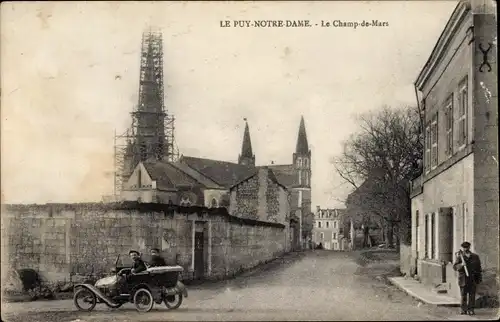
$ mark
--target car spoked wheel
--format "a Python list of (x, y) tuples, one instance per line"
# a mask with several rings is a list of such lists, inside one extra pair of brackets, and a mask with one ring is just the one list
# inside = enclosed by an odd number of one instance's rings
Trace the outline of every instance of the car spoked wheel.
[(89, 290), (85, 288), (81, 288), (75, 292), (74, 299), (74, 303), (78, 310), (83, 311), (92, 311), (95, 307), (97, 303), (96, 295)]
[(141, 312), (147, 312), (151, 311), (154, 305), (154, 301), (153, 297), (151, 293), (148, 289), (144, 288), (140, 288), (142, 289), (137, 290), (134, 295), (134, 303), (137, 310)]
[(166, 307), (170, 309), (175, 309), (179, 308), (182, 303), (183, 299), (183, 295), (181, 294), (178, 294), (174, 295), (170, 295), (166, 296), (164, 302)]

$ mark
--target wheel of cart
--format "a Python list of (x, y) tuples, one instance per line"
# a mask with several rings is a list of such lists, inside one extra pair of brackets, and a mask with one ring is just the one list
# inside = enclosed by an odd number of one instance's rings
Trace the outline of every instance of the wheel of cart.
[(97, 303), (97, 299), (95, 294), (91, 291), (88, 289), (84, 287), (80, 287), (75, 293), (73, 299), (74, 303), (78, 310), (90, 312), (94, 309)]
[(151, 311), (154, 305), (154, 300), (153, 296), (151, 292), (148, 288), (144, 287), (141, 287), (135, 291), (133, 298), (133, 301), (136, 308), (139, 312), (147, 312)]
[(183, 295), (181, 294), (177, 294), (173, 295), (170, 295), (166, 296), (164, 302), (166, 307), (170, 309), (175, 309), (179, 308), (182, 303), (183, 299)]

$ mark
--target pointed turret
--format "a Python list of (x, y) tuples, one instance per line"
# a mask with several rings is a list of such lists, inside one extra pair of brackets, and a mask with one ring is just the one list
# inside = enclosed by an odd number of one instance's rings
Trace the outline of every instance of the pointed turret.
[(255, 166), (255, 155), (253, 154), (250, 135), (248, 123), (246, 119), (245, 120), (245, 127), (242, 145), (241, 155), (239, 156), (239, 160), (238, 162), (239, 164)]
[(293, 158), (294, 166), (297, 171), (298, 177), (298, 185), (304, 187), (310, 187), (311, 169), (311, 152), (309, 149), (304, 119), (302, 115), (300, 123), (295, 153), (293, 154)]
[(305, 123), (303, 116), (301, 118), (298, 135), (296, 147), (296, 153), (302, 155), (307, 155), (309, 152)]

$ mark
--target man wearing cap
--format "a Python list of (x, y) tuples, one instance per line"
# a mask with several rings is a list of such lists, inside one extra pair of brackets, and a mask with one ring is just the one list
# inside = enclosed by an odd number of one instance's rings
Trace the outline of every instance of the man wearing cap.
[(461, 244), (461, 250), (456, 254), (457, 256), (453, 266), (454, 270), (458, 272), (458, 282), (461, 292), (461, 314), (463, 315), (467, 314), (474, 315), (476, 288), (477, 284), (482, 283), (482, 271), (480, 259), (478, 255), (470, 251), (471, 244), (466, 241)]

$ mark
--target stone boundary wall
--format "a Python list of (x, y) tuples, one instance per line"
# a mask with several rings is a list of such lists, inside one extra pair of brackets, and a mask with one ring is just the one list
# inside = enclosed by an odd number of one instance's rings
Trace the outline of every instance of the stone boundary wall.
[(135, 249), (144, 253), (144, 259), (149, 260), (148, 252), (151, 247), (161, 248), (163, 255), (169, 264), (178, 264), (184, 267), (186, 272), (192, 272), (193, 264), (192, 234), (193, 224), (202, 224), (205, 238), (204, 253), (205, 276), (211, 278), (222, 278), (280, 256), (289, 250), (289, 232), (288, 225), (264, 222), (229, 215), (225, 208), (181, 207), (156, 204), (143, 204), (135, 202), (118, 203), (56, 204), (32, 205), (3, 205), (1, 219), (2, 282), (11, 268), (31, 268), (38, 270), (48, 281), (69, 281), (76, 275), (100, 274), (107, 273), (114, 264), (118, 254), (127, 258), (129, 249)]

